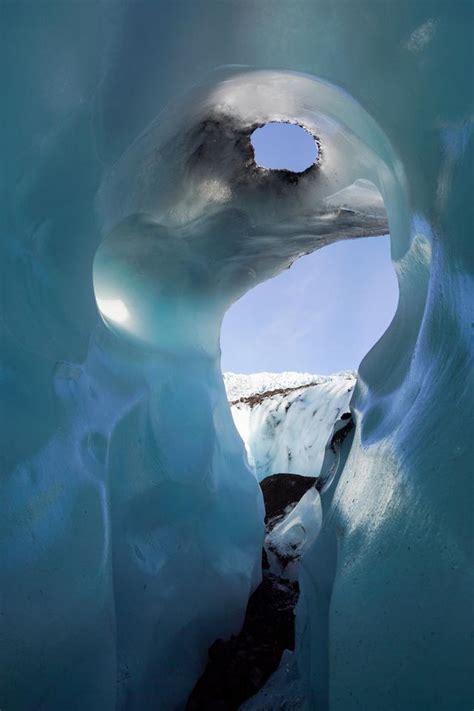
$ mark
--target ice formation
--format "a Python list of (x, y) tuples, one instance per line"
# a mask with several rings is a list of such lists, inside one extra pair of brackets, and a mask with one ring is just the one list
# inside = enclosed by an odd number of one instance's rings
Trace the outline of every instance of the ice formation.
[(307, 492), (293, 509), (282, 521), (276, 523), (266, 538), (266, 545), (269, 551), (273, 553), (286, 563), (285, 570), (292, 561), (299, 560), (316, 540), (320, 532), (322, 524), (322, 511), (319, 491), (314, 487)]
[[(308, 710), (452, 711), (472, 706), (471, 545), (472, 486), (471, 405), (472, 210), (471, 3), (302, 0), (294, 5), (269, 2), (193, 2), (29, 3), (2, 4), (2, 62), (5, 102), (2, 125), (2, 362), (0, 707), (10, 710), (180, 709), (202, 668), (210, 641), (239, 628), (249, 592), (258, 580), (263, 511), (257, 482), (245, 465), (243, 448), (233, 425), (219, 368), (219, 325), (227, 306), (245, 291), (289, 266), (296, 257), (338, 239), (385, 232), (387, 212), (401, 300), (391, 327), (362, 362), (351, 407), (357, 420), (353, 443), (333, 464), (333, 484), (321, 498), (324, 525), (303, 560), (296, 657)], [(318, 164), (299, 177), (254, 166), (248, 133), (268, 120), (290, 120), (305, 126), (320, 142)], [(230, 68), (202, 76), (223, 64)]]
[(304, 708), (305, 700), (305, 693), (300, 678), (295, 654), (287, 649), (284, 653), (279, 667), (259, 693), (254, 696), (241, 706), (239, 711), (300, 711)]
[(223, 375), (235, 425), (246, 446), (249, 464), (259, 480), (278, 472), (320, 476), (327, 444), (332, 435), (336, 421), (345, 413), (349, 412), (349, 404), (355, 385), (355, 373), (348, 372), (331, 376), (291, 373), (274, 374), (264, 373), (247, 376), (228, 373)]

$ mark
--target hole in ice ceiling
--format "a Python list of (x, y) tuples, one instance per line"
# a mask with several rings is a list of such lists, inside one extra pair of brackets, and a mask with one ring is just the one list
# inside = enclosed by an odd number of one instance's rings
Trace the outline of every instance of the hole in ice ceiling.
[(251, 133), (251, 143), (254, 151), (255, 161), (259, 167), (275, 170), (285, 170), (297, 173), (302, 173), (316, 163), (319, 153), (317, 142), (313, 136), (304, 128), (300, 125), (282, 122), (270, 122), (256, 129)]

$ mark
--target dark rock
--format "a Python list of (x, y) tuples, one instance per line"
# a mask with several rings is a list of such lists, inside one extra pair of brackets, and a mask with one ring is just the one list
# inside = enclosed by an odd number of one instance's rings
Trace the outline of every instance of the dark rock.
[(275, 519), (284, 515), (289, 506), (294, 506), (310, 488), (316, 484), (318, 478), (293, 474), (280, 473), (272, 475), (263, 479), (260, 483), (264, 499), (266, 513), (265, 522), (267, 525)]
[(294, 610), (299, 594), (298, 583), (266, 573), (261, 584), (250, 598), (243, 627), (239, 634), (226, 641), (218, 639), (209, 650), (209, 659), (205, 672), (198, 681), (187, 703), (186, 711), (236, 711), (243, 702), (255, 694), (265, 683), (278, 666), (284, 649), (294, 649)]
[[(253, 394), (249, 396), (245, 396), (228, 402), (232, 406), (240, 403), (247, 404), (251, 407), (262, 403), (267, 399), (277, 395), (287, 395), (290, 393), (300, 390), (304, 390), (307, 388), (316, 386), (320, 383), (314, 382), (303, 385), (285, 388), (278, 388), (273, 390), (269, 390)], [(292, 403), (287, 403), (286, 410), (290, 407)]]
[[(270, 567), (266, 551), (262, 550), (263, 581), (250, 598), (243, 626), (239, 634), (227, 640), (218, 639), (209, 649), (207, 667), (192, 691), (185, 711), (237, 711), (242, 704), (260, 690), (278, 667), (284, 650), (294, 650), (294, 610), (299, 594), (298, 582), (280, 577), (269, 572)], [(317, 478), (290, 474), (276, 474), (264, 479), (261, 484), (266, 510), (267, 531), (280, 518), (284, 516), (318, 480)]]
[(269, 569), (270, 567), (267, 554), (265, 548), (262, 548), (262, 570), (264, 571)]
[(349, 433), (354, 429), (354, 422), (351, 413), (344, 413), (340, 419), (344, 421), (345, 419), (346, 423), (342, 428), (337, 430), (334, 434), (330, 443), (331, 450), (335, 453)]

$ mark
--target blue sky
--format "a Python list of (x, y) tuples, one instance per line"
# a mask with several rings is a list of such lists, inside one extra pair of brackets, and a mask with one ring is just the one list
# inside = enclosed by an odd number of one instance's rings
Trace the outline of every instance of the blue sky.
[(317, 156), (317, 145), (312, 136), (298, 125), (272, 122), (253, 131), (251, 138), (257, 164), (270, 169), (285, 168), (298, 172), (302, 172), (314, 162)]
[(394, 315), (398, 299), (398, 286), (390, 259), (389, 237), (375, 237), (335, 243), (299, 260), (288, 270), (252, 290), (232, 306), (225, 316), (221, 336), (222, 370), (247, 373), (263, 371), (277, 372), (291, 370), (327, 374), (341, 370), (356, 368), (363, 357), (384, 332)]
[[(233, 305), (225, 317), (221, 335), (222, 367), (224, 371), (244, 372), (296, 370), (325, 374), (357, 367), (363, 357), (385, 331), (395, 312), (398, 299), (398, 286), (390, 258), (389, 236), (339, 242), (300, 259), (288, 270), (273, 279), (258, 286)], [(283, 124), (270, 124), (260, 134), (256, 161), (269, 167), (282, 167), (301, 171), (314, 157), (311, 141), (299, 141), (294, 130), (290, 133), (284, 130), (299, 128)]]

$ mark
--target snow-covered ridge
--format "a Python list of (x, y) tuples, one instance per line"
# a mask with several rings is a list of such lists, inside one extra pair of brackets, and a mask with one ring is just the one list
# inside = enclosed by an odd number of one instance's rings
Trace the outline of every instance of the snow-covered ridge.
[(276, 473), (290, 473), (316, 477), (320, 475), (326, 447), (333, 433), (336, 422), (347, 412), (356, 381), (356, 373), (349, 371), (327, 376), (304, 373), (259, 373), (251, 375), (238, 375), (230, 373), (224, 375), (234, 423), (245, 445), (249, 464), (259, 480)]
[(353, 380), (356, 376), (356, 371), (345, 371), (332, 375), (320, 375), (316, 374), (289, 371), (279, 373), (261, 372), (250, 374), (238, 374), (230, 372), (224, 373), (224, 382), (229, 402), (237, 401), (242, 398), (246, 398), (259, 393), (282, 389), (292, 389), (311, 384), (318, 384), (332, 381), (336, 378), (342, 378)]

